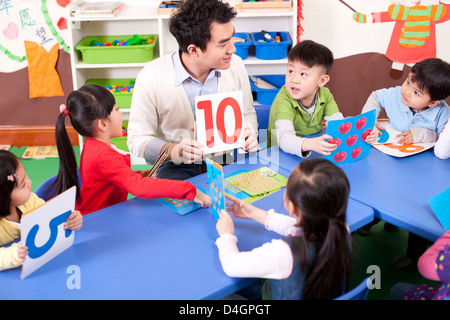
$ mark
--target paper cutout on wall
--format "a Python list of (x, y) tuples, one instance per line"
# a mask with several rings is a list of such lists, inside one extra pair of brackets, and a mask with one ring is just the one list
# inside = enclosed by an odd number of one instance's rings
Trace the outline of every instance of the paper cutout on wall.
[(440, 223), (446, 231), (450, 230), (450, 210), (449, 206), (450, 200), (450, 187), (443, 192), (429, 199), (429, 203)]
[(48, 53), (42, 46), (34, 42), (25, 41), (26, 54), (28, 59), (29, 93), (30, 98), (42, 97), (63, 96), (64, 94), (60, 80), (60, 78), (55, 68), (59, 52), (59, 45), (55, 44)]
[[(54, 1), (28, 0), (26, 1), (10, 0), (8, 1), (0, 1), (0, 72), (13, 72), (25, 68), (27, 60), (25, 53), (24, 41), (30, 41), (37, 42), (48, 50), (57, 42), (65, 52), (70, 53), (70, 49), (66, 44), (64, 38), (69, 36), (67, 29), (67, 21), (65, 17), (67, 14), (65, 7), (71, 1), (58, 0), (58, 4)], [(17, 62), (9, 61), (10, 59)], [(57, 27), (53, 22), (57, 23)]]
[(445, 22), (450, 19), (450, 11), (449, 4), (443, 4), (436, 0), (430, 0), (426, 1), (417, 1), (417, 5), (412, 6), (408, 6), (412, 1), (400, 1), (400, 4), (393, 4), (388, 7), (387, 11), (381, 12), (375, 12), (367, 15), (357, 12), (353, 13), (353, 19), (359, 23), (367, 23), (369, 18), (373, 23), (395, 22), (389, 45), (385, 54), (387, 58), (394, 62), (407, 63), (414, 63), (428, 58), (432, 58), (436, 57), (436, 24)]
[(336, 163), (349, 163), (363, 158), (369, 155), (371, 146), (364, 141), (374, 127), (376, 114), (376, 110), (372, 110), (357, 116), (338, 120), (329, 121), (328, 124), (326, 133), (333, 138), (327, 142), (339, 145), (330, 155), (325, 155), (322, 157)]
[(21, 222), (21, 242), (25, 244), (28, 248), (28, 254), (22, 266), (21, 278), (23, 279), (54, 258), (73, 244), (74, 238), (74, 232), (63, 228), (63, 225), (69, 215), (75, 208), (76, 187), (72, 187), (56, 197), (48, 201), (43, 205), (23, 215)]

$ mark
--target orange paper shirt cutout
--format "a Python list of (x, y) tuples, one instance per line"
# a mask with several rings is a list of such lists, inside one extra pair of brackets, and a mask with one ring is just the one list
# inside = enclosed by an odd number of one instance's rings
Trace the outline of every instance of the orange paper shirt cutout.
[(24, 41), (28, 63), (29, 89), (29, 98), (43, 97), (62, 96), (64, 95), (59, 76), (55, 68), (58, 57), (59, 49), (59, 44), (55, 44), (48, 53), (45, 48), (34, 42), (28, 41)]

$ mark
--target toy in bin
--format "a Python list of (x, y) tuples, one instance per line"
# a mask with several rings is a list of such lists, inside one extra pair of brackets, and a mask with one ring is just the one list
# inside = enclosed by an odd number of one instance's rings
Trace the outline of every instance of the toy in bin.
[(156, 43), (159, 35), (117, 35), (115, 36), (89, 36), (82, 39), (75, 47), (81, 54), (82, 61), (85, 63), (135, 63), (151, 61), (154, 56)]
[(271, 105), (274, 99), (278, 93), (280, 89), (285, 83), (285, 75), (254, 75), (250, 77), (251, 91), (256, 93), (256, 99), (260, 104), (267, 105)]
[(248, 56), (249, 48), (253, 43), (249, 34), (247, 33), (234, 33), (232, 39), (233, 43), (236, 48), (236, 50), (235, 54), (241, 57), (241, 59), (245, 60)]
[(288, 32), (276, 31), (270, 32), (263, 30), (260, 32), (255, 32), (251, 33), (252, 40), (255, 47), (255, 56), (260, 59), (269, 60), (273, 60), (282, 59), (286, 58), (289, 46), (292, 45), (292, 41)]

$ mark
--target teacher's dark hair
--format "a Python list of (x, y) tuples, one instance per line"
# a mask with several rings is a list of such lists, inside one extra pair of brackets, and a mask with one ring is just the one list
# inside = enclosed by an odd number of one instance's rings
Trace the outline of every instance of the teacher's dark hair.
[(205, 50), (207, 45), (211, 38), (210, 27), (213, 22), (216, 22), (222, 24), (230, 22), (236, 15), (236, 11), (226, 3), (219, 0), (186, 0), (176, 13), (172, 15), (169, 21), (169, 30), (176, 39), (178, 43), (180, 51), (188, 53), (188, 46), (192, 44), (198, 47), (203, 51)]

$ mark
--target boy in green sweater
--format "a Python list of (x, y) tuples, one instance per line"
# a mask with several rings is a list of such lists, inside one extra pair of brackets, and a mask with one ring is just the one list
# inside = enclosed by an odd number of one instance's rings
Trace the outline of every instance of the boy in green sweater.
[(322, 119), (326, 121), (344, 119), (340, 112), (329, 89), (323, 86), (330, 80), (329, 74), (334, 60), (332, 52), (326, 47), (310, 40), (306, 40), (299, 43), (289, 51), (285, 85), (279, 91), (272, 104), (269, 118), (268, 133), (268, 147), (278, 144), (283, 151), (303, 157), (309, 156), (311, 150), (327, 156), (338, 147), (333, 144), (326, 142), (333, 137), (325, 134), (318, 137), (308, 138), (303, 137), (321, 132), (322, 126)]

